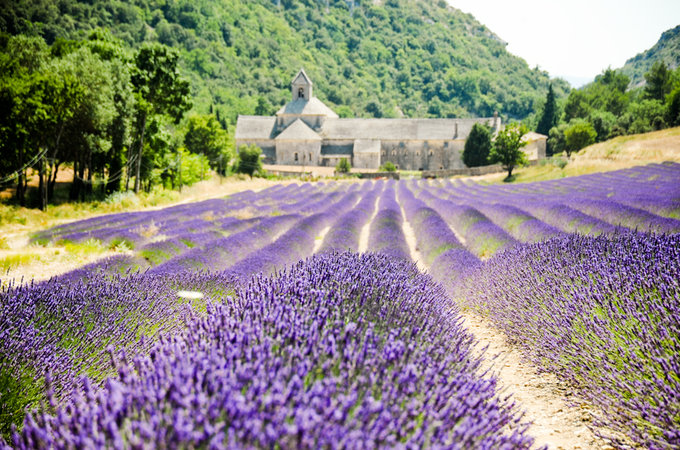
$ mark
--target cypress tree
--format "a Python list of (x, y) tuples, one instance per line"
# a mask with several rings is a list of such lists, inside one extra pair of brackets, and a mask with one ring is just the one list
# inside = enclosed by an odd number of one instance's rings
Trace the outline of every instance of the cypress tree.
[(548, 136), (550, 129), (557, 125), (557, 111), (556, 102), (553, 88), (551, 83), (547, 94), (546, 101), (541, 118), (535, 132)]
[(481, 166), (488, 164), (488, 158), (491, 147), (491, 133), (489, 127), (480, 123), (475, 123), (466, 141), (462, 157), (466, 166), (471, 167)]

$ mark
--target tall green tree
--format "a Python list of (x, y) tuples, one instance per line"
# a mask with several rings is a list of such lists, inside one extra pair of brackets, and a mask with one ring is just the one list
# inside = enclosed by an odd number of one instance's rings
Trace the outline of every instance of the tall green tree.
[(647, 99), (657, 100), (661, 102), (665, 102), (665, 97), (670, 91), (672, 87), (671, 80), (671, 71), (669, 71), (664, 61), (660, 60), (655, 62), (649, 71), (644, 76), (646, 83), (644, 90), (644, 94)]
[(140, 177), (146, 128), (149, 116), (166, 115), (179, 122), (183, 116), (191, 107), (189, 83), (180, 76), (178, 68), (179, 53), (163, 44), (144, 44), (135, 56), (131, 81), (134, 86), (138, 121), (138, 133), (136, 158), (135, 183), (134, 190), (139, 193), (140, 185)]
[(565, 143), (565, 149), (568, 158), (572, 153), (594, 143), (597, 136), (597, 134), (593, 127), (588, 121), (582, 120), (573, 120), (564, 131)]
[(513, 122), (505, 126), (505, 128), (498, 132), (489, 156), (489, 161), (493, 163), (500, 163), (504, 169), (508, 172), (508, 179), (512, 176), (512, 172), (515, 167), (524, 165), (528, 163), (528, 157), (522, 149), (527, 143), (521, 139), (529, 130), (524, 124)]
[(225, 176), (226, 168), (233, 155), (230, 150), (231, 146), (228, 134), (222, 127), (215, 116), (211, 114), (209, 115), (195, 115), (189, 117), (184, 142), (186, 149), (192, 153), (205, 155), (210, 163), (210, 167)]
[(559, 117), (558, 116), (557, 105), (553, 88), (552, 83), (550, 83), (547, 95), (546, 96), (546, 101), (538, 124), (536, 130), (536, 132), (547, 136), (551, 128), (557, 125)]
[(49, 58), (48, 48), (41, 38), (22, 36), (0, 38), (1, 47), (0, 58), (0, 155), (0, 179), (7, 182), (16, 181), (16, 198), (20, 205), (25, 205), (25, 195), (27, 188), (26, 170), (35, 163), (40, 155), (38, 141), (41, 134), (41, 128), (44, 118), (42, 102), (43, 92), (37, 87), (41, 68)]
[(238, 150), (238, 157), (239, 159), (237, 169), (238, 172), (248, 174), (251, 179), (254, 174), (262, 169), (261, 154), (262, 152), (260, 148), (253, 144), (247, 146), (245, 145), (240, 146)]
[(471, 167), (475, 167), (484, 165), (488, 163), (488, 159), (492, 144), (491, 141), (491, 132), (489, 127), (480, 123), (475, 123), (472, 128), (470, 133), (465, 143), (462, 159), (466, 166)]

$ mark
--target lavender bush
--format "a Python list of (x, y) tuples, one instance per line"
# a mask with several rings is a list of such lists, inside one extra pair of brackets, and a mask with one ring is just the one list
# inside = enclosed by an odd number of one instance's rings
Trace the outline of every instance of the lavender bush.
[(469, 278), (468, 288), (458, 293), (459, 297), (485, 314), (526, 352), (532, 361), (544, 370), (556, 373), (576, 387), (582, 397), (596, 404), (603, 412), (597, 422), (625, 432), (637, 443), (652, 448), (674, 448), (680, 446), (680, 247), (680, 235), (656, 235), (630, 233), (596, 238), (574, 235), (516, 248), (490, 260)]
[(27, 417), (22, 430), (12, 437), (14, 448), (59, 447), (148, 447), (162, 442), (173, 448), (267, 447), (298, 448), (395, 447), (528, 448), (532, 443), (511, 404), (496, 395), (495, 380), (479, 376), (479, 360), (470, 355), (471, 336), (461, 327), (457, 313), (452, 313), (443, 291), (411, 263), (383, 255), (344, 254), (315, 257), (274, 278), (256, 278), (235, 296), (209, 307), (207, 315), (191, 317), (184, 331), (156, 342), (146, 357), (111, 351), (117, 375), (97, 388), (84, 376), (80, 387), (66, 404), (50, 406)]

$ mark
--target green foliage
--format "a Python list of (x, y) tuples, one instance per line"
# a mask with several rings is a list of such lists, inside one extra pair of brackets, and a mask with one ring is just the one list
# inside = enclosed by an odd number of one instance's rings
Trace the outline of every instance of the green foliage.
[(131, 82), (134, 88), (136, 103), (137, 127), (137, 146), (135, 184), (134, 191), (139, 192), (142, 176), (141, 168), (143, 161), (144, 141), (149, 119), (153, 119), (157, 116), (167, 115), (178, 123), (184, 113), (190, 109), (192, 104), (189, 95), (189, 82), (180, 76), (178, 66), (179, 53), (175, 50), (161, 44), (154, 43), (143, 45), (136, 54), (134, 60), (134, 65), (131, 75)]
[[(401, 112), (410, 117), (442, 116), (447, 117), (490, 116), (495, 109), (510, 117), (523, 118), (532, 112), (550, 82), (547, 72), (529, 68), (526, 62), (508, 53), (503, 42), (471, 16), (451, 8), (440, 8), (436, 3), (411, 0), (378, 4), (362, 1), (328, 0), (327, 6), (307, 0), (284, 1), (278, 8), (273, 0), (185, 0), (155, 2), (94, 0), (86, 2), (63, 0), (57, 4), (43, 0), (19, 0), (8, 4), (0, 13), (0, 27), (11, 34), (30, 33), (43, 36), (49, 44), (58, 39), (80, 39), (86, 29), (107, 28), (133, 48), (149, 40), (172, 46), (180, 51), (183, 74), (191, 81), (196, 113), (205, 114), (212, 103), (226, 111), (227, 120), (233, 125), (238, 114), (271, 113), (289, 98), (289, 78), (303, 65), (314, 80), (317, 94), (333, 108), (344, 106), (352, 110), (350, 116), (396, 116)], [(568, 87), (564, 81), (555, 81), (556, 95), (565, 95)]]
[(187, 150), (192, 153), (204, 155), (210, 161), (210, 167), (222, 175), (226, 175), (226, 170), (232, 156), (232, 143), (228, 134), (222, 127), (214, 115), (194, 115), (189, 117), (187, 124), (187, 129), (184, 139), (184, 144)]
[(498, 132), (489, 155), (489, 161), (493, 163), (500, 163), (504, 169), (508, 171), (508, 179), (512, 178), (512, 172), (515, 167), (525, 165), (529, 162), (522, 148), (526, 145), (526, 141), (522, 141), (522, 137), (529, 131), (526, 126), (515, 122), (510, 122), (505, 128)]
[(382, 165), (380, 166), (379, 171), (380, 172), (396, 172), (396, 167), (391, 161), (387, 161)]
[(351, 165), (348, 159), (343, 157), (340, 160), (336, 166), (335, 171), (338, 173), (349, 173), (351, 168)]
[(672, 72), (668, 69), (663, 61), (656, 61), (645, 75), (646, 84), (644, 88), (644, 92), (645, 98), (658, 101), (663, 102), (667, 94), (670, 93), (671, 87), (671, 78)]
[(575, 152), (585, 147), (594, 143), (597, 136), (597, 134), (592, 125), (588, 122), (584, 120), (579, 120), (577, 119), (572, 121), (564, 131), (565, 143), (565, 150), (569, 158), (571, 152)]
[(470, 133), (465, 143), (464, 150), (462, 156), (463, 162), (469, 167), (475, 167), (484, 165), (488, 163), (488, 159), (491, 148), (491, 132), (489, 127), (480, 123), (475, 123), (472, 128)]
[(552, 82), (549, 86), (545, 104), (538, 124), (536, 128), (536, 132), (547, 136), (551, 128), (557, 125), (559, 117), (558, 116), (557, 105), (555, 96), (552, 85)]
[(252, 178), (254, 174), (262, 170), (261, 156), (262, 152), (258, 146), (252, 144), (247, 146), (243, 145), (238, 148), (238, 159), (237, 172), (247, 174)]
[(566, 150), (567, 144), (564, 133), (568, 126), (566, 123), (562, 123), (557, 126), (551, 128), (548, 136), (548, 140), (547, 144), (551, 151), (551, 154), (560, 153)]

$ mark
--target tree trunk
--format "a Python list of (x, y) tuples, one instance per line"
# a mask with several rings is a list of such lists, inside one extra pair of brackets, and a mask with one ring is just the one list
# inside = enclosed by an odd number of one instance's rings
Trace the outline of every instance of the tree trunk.
[(79, 194), (79, 201), (83, 201), (85, 200), (84, 195), (85, 197), (84, 182), (85, 170), (85, 166), (86, 165), (81, 162), (79, 165), (78, 176), (79, 190), (78, 188)]
[(141, 166), (142, 156), (144, 141), (146, 121), (147, 117), (146, 113), (144, 113), (142, 119), (139, 148), (138, 150), (136, 166), (136, 171), (135, 186), (134, 191), (137, 195), (139, 193), (140, 185), (140, 180)]
[(47, 207), (47, 180), (45, 180), (45, 159), (44, 157), (39, 160), (39, 206), (40, 210), (45, 211)]
[(79, 194), (79, 181), (77, 177), (78, 163), (77, 159), (75, 159), (73, 169), (73, 178), (71, 186), (69, 193), (69, 199), (72, 201), (77, 201)]
[(56, 182), (56, 180), (60, 163), (55, 163), (52, 167), (50, 172), (52, 174), (49, 180), (48, 189), (47, 196), (48, 194), (48, 200), (49, 200), (53, 199)]

